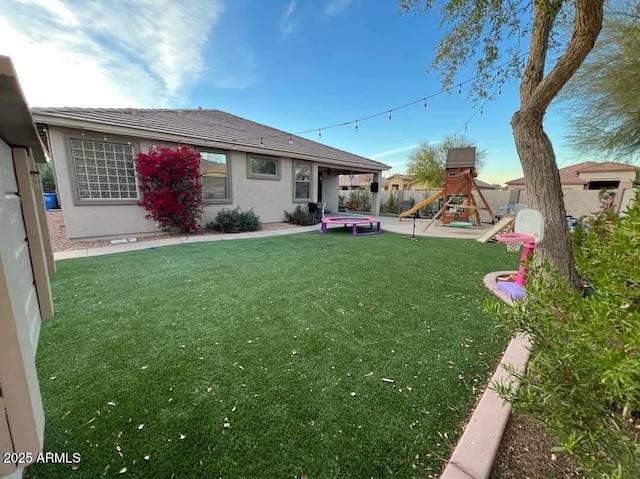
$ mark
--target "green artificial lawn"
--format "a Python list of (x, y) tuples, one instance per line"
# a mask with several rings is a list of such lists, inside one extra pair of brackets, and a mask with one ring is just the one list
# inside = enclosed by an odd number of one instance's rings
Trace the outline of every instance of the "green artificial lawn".
[(393, 233), (356, 237), (338, 227), (323, 235), (314, 232), (267, 238), (182, 245), (107, 256), (60, 261), (52, 282), (56, 315), (42, 325), (37, 363), (46, 416), (45, 451), (81, 453), (80, 468), (58, 464), (37, 464), (26, 470), (26, 477), (63, 478), (114, 477), (126, 468), (122, 477), (276, 478), (385, 477), (428, 477), (439, 472), (509, 339), (496, 331), (494, 319), (482, 311), (483, 302), (491, 296), (481, 280), (489, 271), (516, 268), (517, 256), (506, 254), (503, 246), (467, 240), (420, 238), (417, 242)]

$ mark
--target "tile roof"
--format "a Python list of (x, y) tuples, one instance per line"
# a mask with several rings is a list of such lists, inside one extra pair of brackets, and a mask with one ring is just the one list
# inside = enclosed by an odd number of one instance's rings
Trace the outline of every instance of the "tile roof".
[(226, 144), (231, 147), (235, 144), (238, 149), (248, 148), (285, 155), (310, 157), (320, 161), (327, 160), (338, 162), (343, 166), (379, 171), (391, 169), (388, 165), (304, 138), (215, 109), (141, 109), (127, 108), (123, 109), (101, 108), (66, 108), (33, 108), (32, 113), (37, 123), (71, 126), (89, 125), (99, 131), (100, 125), (120, 127), (139, 132), (140, 136), (153, 138), (153, 134), (173, 135), (184, 138), (185, 143), (194, 140), (207, 141)]
[(394, 174), (384, 179), (387, 180), (387, 181), (394, 178), (399, 178), (405, 181), (413, 182), (413, 177), (412, 175), (400, 174)]
[[(640, 168), (635, 166), (616, 162), (603, 162), (587, 161), (559, 169), (561, 184), (566, 185), (572, 185), (587, 184), (588, 181), (579, 177), (579, 173), (608, 172), (614, 172), (638, 170)], [(507, 181), (506, 185), (524, 185), (524, 178), (522, 177), (513, 180)]]
[(478, 186), (479, 188), (484, 189), (499, 189), (495, 185), (478, 179), (479, 178), (474, 178), (475, 182)]

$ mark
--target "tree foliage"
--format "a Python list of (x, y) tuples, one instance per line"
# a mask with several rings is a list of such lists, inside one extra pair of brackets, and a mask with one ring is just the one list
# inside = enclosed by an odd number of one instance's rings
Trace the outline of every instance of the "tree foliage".
[[(562, 189), (553, 147), (543, 125), (545, 114), (551, 103), (574, 74), (593, 48), (602, 26), (604, 0), (439, 0), (400, 0), (400, 10), (437, 11), (441, 14), (444, 33), (437, 45), (432, 67), (443, 73), (443, 87), (448, 88), (455, 84), (455, 79), (460, 67), (471, 61), (475, 62), (477, 78), (472, 90), (476, 97), (489, 97), (493, 90), (509, 78), (520, 78), (520, 102), (511, 120), (515, 143), (523, 170), (530, 207), (540, 211), (545, 221), (545, 239), (538, 246), (540, 261), (546, 260), (577, 289), (581, 282), (575, 266), (566, 220)], [(528, 40), (528, 49), (521, 48), (522, 38)], [(572, 32), (565, 35), (567, 25)]]
[[(444, 182), (444, 175), (447, 153), (450, 148), (465, 147), (471, 147), (475, 146), (473, 141), (463, 136), (448, 136), (441, 142), (434, 144), (427, 142), (421, 142), (418, 148), (409, 155), (409, 161), (407, 169), (407, 173), (413, 177), (414, 181), (429, 188), (430, 187), (438, 188), (442, 186)], [(477, 150), (476, 155), (476, 170), (481, 168), (486, 157), (486, 151), (482, 150)]]
[(601, 35), (593, 51), (571, 81), (564, 96), (569, 99), (567, 112), (572, 128), (569, 138), (571, 144), (583, 152), (613, 156), (617, 159), (640, 159), (640, 97), (637, 93), (638, 78), (640, 78), (640, 1), (634, 0), (630, 2), (617, 3), (610, 5), (606, 13)]
[(640, 278), (640, 183), (635, 183), (635, 199), (623, 217), (605, 210), (587, 221), (588, 234), (579, 223), (573, 236), (578, 265), (588, 278), (590, 295), (584, 296), (544, 268), (533, 268), (527, 281), (527, 298), (513, 308), (497, 303), (488, 306), (508, 327), (528, 334), (532, 341), (531, 357), (525, 373), (511, 372), (522, 383), (519, 392), (504, 384), (493, 384), (494, 388), (518, 409), (533, 415), (548, 426), (563, 449), (575, 457), (588, 474), (584, 477), (637, 478), (640, 465), (639, 421), (640, 399)]
[(201, 176), (199, 172), (201, 157), (186, 145), (182, 145), (176, 150), (166, 147), (151, 147), (147, 153), (139, 153), (135, 160), (139, 178), (142, 195), (139, 205), (148, 211), (147, 218), (155, 220), (164, 227), (176, 226), (186, 233), (194, 233), (198, 227), (198, 221), (203, 213)]

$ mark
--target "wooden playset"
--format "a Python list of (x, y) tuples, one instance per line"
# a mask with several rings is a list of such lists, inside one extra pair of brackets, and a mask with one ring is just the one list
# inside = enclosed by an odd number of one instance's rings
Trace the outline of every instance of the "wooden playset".
[[(476, 147), (467, 147), (463, 148), (452, 148), (448, 150), (445, 168), (445, 183), (443, 189), (438, 193), (418, 204), (400, 215), (400, 219), (411, 215), (442, 197), (444, 204), (425, 229), (429, 228), (434, 222), (440, 219), (444, 225), (458, 227), (481, 226), (480, 210), (487, 210), (492, 225), (494, 221), (494, 216), (489, 205), (477, 184), (475, 180), (477, 173), (475, 169), (476, 157)], [(483, 205), (478, 207), (473, 191), (475, 190)], [(473, 224), (470, 219), (474, 220)]]

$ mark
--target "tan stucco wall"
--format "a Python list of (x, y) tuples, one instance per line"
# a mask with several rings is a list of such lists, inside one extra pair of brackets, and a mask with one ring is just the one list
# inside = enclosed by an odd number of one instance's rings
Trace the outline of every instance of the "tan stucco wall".
[(397, 190), (402, 190), (409, 189), (410, 185), (407, 181), (400, 178), (389, 178), (386, 185), (388, 187), (388, 191), (390, 191), (395, 190), (394, 185), (397, 186)]
[[(128, 236), (159, 231), (154, 222), (145, 218), (145, 210), (136, 205), (74, 205), (71, 178), (73, 171), (67, 160), (66, 136), (70, 130), (62, 130), (56, 127), (49, 127), (52, 154), (56, 167), (58, 178), (58, 192), (60, 196), (67, 234), (70, 239), (97, 237), (103, 236), (108, 237)], [(285, 210), (292, 211), (298, 203), (306, 206), (307, 202), (297, 203), (293, 201), (293, 160), (289, 158), (280, 158), (280, 180), (247, 179), (246, 153), (233, 150), (228, 152), (230, 159), (230, 168), (232, 203), (207, 205), (201, 221), (202, 226), (214, 219), (218, 211), (224, 208), (234, 208), (238, 206), (243, 209), (253, 208), (264, 223), (282, 221)], [(311, 199), (317, 198), (317, 166), (313, 165), (314, 174), (311, 183)], [(142, 151), (146, 151), (154, 144), (153, 140), (131, 140)], [(162, 142), (167, 146), (177, 148), (177, 144)]]

